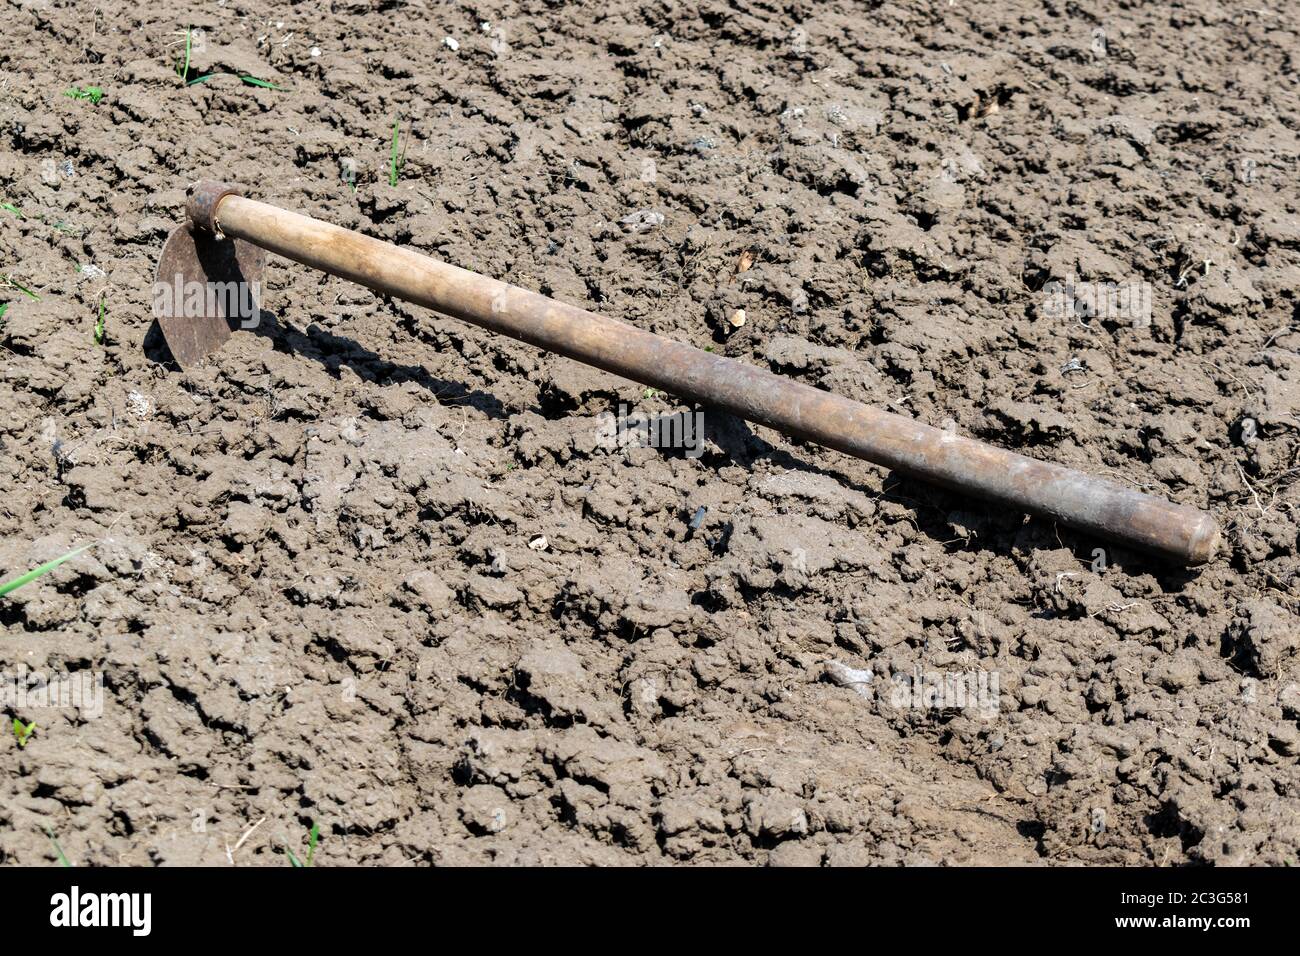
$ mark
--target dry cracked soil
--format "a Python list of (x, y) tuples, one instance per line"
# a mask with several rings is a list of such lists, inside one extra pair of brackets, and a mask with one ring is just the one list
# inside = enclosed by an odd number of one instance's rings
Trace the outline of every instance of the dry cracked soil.
[[(1057, 2), (511, 2), (137, 3), (0, 0), (0, 578), (86, 545), (90, 549), (0, 601), (0, 666), (8, 680), (0, 754), (0, 859), (53, 864), (52, 833), (73, 864), (283, 864), (320, 825), (316, 864), (1295, 864), (1300, 847), (1300, 677), (1295, 480), (1300, 473), (1300, 198), (1296, 20), (1284, 4)], [(272, 260), (258, 324), (188, 374), (171, 365), (150, 314), (155, 259), (196, 178), (225, 178), (253, 195), (875, 405), (1212, 511), (1225, 530), (1217, 558), (1189, 572), (705, 409), (701, 453), (604, 441), (601, 426), (621, 403), (647, 416), (681, 411), (681, 401), (285, 261)], [(103, 686), (100, 706), (40, 708), (17, 696), (46, 678)], [(1102, 298), (1054, 307), (1059, 289), (1139, 289), (1140, 316)], [(403, 161), (390, 183), (394, 124)]]

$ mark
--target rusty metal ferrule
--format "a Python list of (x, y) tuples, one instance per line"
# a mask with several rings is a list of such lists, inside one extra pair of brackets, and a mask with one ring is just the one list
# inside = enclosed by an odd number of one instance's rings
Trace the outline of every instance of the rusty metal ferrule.
[(230, 184), (205, 180), (191, 184), (187, 191), (186, 213), (191, 222), (197, 227), (219, 236), (221, 232), (216, 213), (220, 202), (229, 195), (241, 196), (242, 192), (239, 188)]

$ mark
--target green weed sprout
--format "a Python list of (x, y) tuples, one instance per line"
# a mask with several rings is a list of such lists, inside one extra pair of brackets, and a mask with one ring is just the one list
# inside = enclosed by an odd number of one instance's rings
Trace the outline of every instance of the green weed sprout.
[(89, 100), (93, 105), (98, 104), (104, 95), (103, 89), (97, 86), (90, 86), (88, 87), (74, 87), (65, 91), (63, 95), (80, 100)]
[(309, 847), (305, 863), (302, 861), (286, 846), (286, 850), (291, 866), (295, 868), (311, 867), (313, 864), (314, 854), (318, 843), (319, 835), (319, 824), (314, 821), (309, 832)]
[(62, 866), (69, 869), (72, 865), (62, 850), (54, 834), (53, 828), (46, 824), (44, 828)]
[(402, 143), (399, 152), (399, 140), (401, 132), (401, 122), (399, 116), (394, 121), (390, 150), (389, 183), (390, 187), (396, 187), (399, 179), (400, 173), (405, 161), (405, 144)]
[(93, 339), (96, 345), (103, 346), (105, 342), (106, 332), (106, 318), (107, 314), (106, 301), (106, 294), (101, 294), (98, 307), (98, 317), (94, 328)]

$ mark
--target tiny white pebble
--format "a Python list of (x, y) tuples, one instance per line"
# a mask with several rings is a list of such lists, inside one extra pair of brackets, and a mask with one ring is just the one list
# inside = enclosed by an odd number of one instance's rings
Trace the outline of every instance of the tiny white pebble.
[(538, 551), (546, 551), (549, 545), (548, 538), (544, 535), (539, 535), (528, 541), (528, 546), (531, 550)]
[(133, 390), (128, 394), (126, 402), (128, 410), (136, 417), (140, 419), (145, 419), (150, 414), (152, 407), (151, 401), (145, 396), (139, 392)]
[(459, 49), (459, 43), (455, 38), (448, 36), (443, 38), (443, 44), (448, 48), (454, 52)]
[(309, 54), (312, 57), (320, 57), (322, 50), (318, 47), (315, 46), (310, 49)]
[(486, 33), (490, 32), (491, 28), (491, 24), (486, 21), (480, 22), (480, 28), (482, 32)]
[(745, 325), (747, 318), (746, 313), (744, 309), (736, 309), (731, 315), (728, 320), (731, 326), (735, 328), (739, 328)]

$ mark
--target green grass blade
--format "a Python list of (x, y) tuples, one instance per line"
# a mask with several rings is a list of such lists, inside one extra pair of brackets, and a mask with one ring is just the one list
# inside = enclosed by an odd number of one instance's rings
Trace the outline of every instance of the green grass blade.
[(302, 862), (293, 854), (293, 852), (286, 847), (286, 853), (288, 856), (291, 866), (295, 868), (302, 868), (303, 866)]
[(55, 850), (61, 865), (66, 868), (70, 868), (72, 865), (62, 850), (57, 840), (51, 827), (47, 824), (45, 827), (46, 832)]
[(248, 75), (241, 75), (240, 78), (245, 84), (277, 91), (284, 91), (284, 88), (267, 81)]
[(95, 344), (100, 346), (104, 345), (106, 329), (106, 317), (107, 313), (106, 304), (106, 296), (101, 294), (98, 311), (98, 318), (94, 330), (93, 339)]
[(0, 598), (7, 595), (18, 588), (23, 586), (52, 571), (68, 560), (80, 554), (93, 545), (85, 545), (40, 566), (8, 582), (0, 583)]
[(389, 183), (392, 188), (397, 185), (400, 169), (399, 165), (398, 152), (400, 129), (400, 116), (394, 122), (390, 150), (390, 160)]
[(188, 76), (191, 60), (192, 38), (192, 27), (186, 27), (184, 59), (183, 65), (178, 69), (178, 74), (184, 84)]
[(313, 862), (314, 854), (318, 843), (319, 831), (319, 826), (317, 822), (313, 821), (309, 838), (309, 850), (306, 862), (306, 867), (311, 867)]
[(186, 85), (189, 86), (200, 84), (212, 79), (218, 75), (217, 73), (210, 73), (198, 77), (188, 81)]
[(11, 203), (0, 203), (0, 208), (11, 213), (21, 219), (24, 217), (19, 208), (19, 207)]
[(7, 285), (18, 290), (19, 292), (36, 301), (40, 301), (41, 298), (38, 294), (14, 280), (11, 275), (0, 276), (0, 284)]

